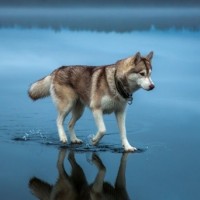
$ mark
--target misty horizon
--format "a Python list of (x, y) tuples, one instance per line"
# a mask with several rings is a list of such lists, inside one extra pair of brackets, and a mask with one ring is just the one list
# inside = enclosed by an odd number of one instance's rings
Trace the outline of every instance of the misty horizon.
[(0, 28), (12, 27), (31, 28), (51, 28), (55, 30), (59, 30), (64, 28), (72, 30), (82, 30), (103, 31), (108, 32), (112, 31), (121, 32), (128, 32), (136, 30), (149, 30), (153, 28), (161, 30), (171, 29), (172, 28), (177, 29), (200, 30), (200, 8), (103, 8), (105, 9), (99, 8), (29, 8), (0, 8)]
[(147, 0), (142, 0), (138, 1), (134, 0), (108, 0), (110, 1), (104, 0), (100, 0), (102, 1), (96, 0), (85, 0), (83, 1), (79, 0), (73, 1), (75, 0), (56, 0), (58, 1), (50, 0), (28, 0), (30, 1), (22, 0), (0, 0), (0, 7), (4, 6), (7, 7), (43, 7), (79, 7), (193, 7), (200, 6), (200, 1), (196, 0), (189, 0), (191, 1), (185, 0), (170, 0), (166, 1), (154, 0), (149, 1)]

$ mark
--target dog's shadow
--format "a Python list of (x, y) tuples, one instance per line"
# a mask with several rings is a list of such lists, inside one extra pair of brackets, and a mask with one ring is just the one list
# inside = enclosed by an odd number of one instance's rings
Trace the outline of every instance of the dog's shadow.
[(105, 176), (106, 172), (106, 168), (97, 154), (93, 153), (92, 156), (92, 163), (97, 167), (98, 171), (94, 181), (92, 184), (88, 184), (87, 179), (85, 176), (84, 172), (80, 165), (76, 161), (75, 156), (73, 151), (70, 151), (68, 158), (70, 164), (72, 168), (71, 175), (66, 172), (64, 166), (64, 160), (66, 156), (66, 149), (61, 149), (58, 158), (57, 165), (59, 176), (57, 181), (54, 185), (50, 185), (50, 184), (36, 177), (30, 179), (29, 183), (29, 187), (34, 196), (41, 200), (101, 200), (110, 200), (114, 199), (121, 200), (126, 200), (130, 199), (128, 196), (126, 189), (126, 180), (125, 178), (126, 164), (128, 153), (122, 154), (118, 172), (116, 179), (115, 185), (113, 186), (109, 183), (104, 181)]

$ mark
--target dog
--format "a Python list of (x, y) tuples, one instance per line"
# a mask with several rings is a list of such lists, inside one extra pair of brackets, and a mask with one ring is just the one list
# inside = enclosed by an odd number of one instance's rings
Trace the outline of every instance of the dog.
[(71, 150), (68, 156), (69, 162), (71, 166), (71, 174), (67, 173), (64, 166), (64, 161), (66, 154), (66, 149), (61, 149), (59, 153), (57, 164), (58, 173), (59, 175), (56, 184), (52, 185), (36, 177), (31, 178), (29, 181), (29, 187), (34, 196), (41, 200), (57, 200), (55, 199), (64, 200), (101, 200), (99, 199), (108, 200), (130, 200), (129, 196), (126, 189), (126, 179), (125, 175), (127, 158), (129, 153), (124, 153), (122, 154), (120, 163), (114, 186), (104, 180), (106, 175), (106, 168), (100, 158), (93, 152), (92, 158), (92, 162), (96, 167), (98, 171), (96, 176), (94, 182), (90, 184), (88, 184), (87, 178), (83, 170), (76, 160), (74, 154)]
[(83, 143), (75, 134), (74, 127), (78, 119), (82, 116), (85, 106), (89, 107), (93, 114), (98, 130), (96, 134), (92, 139), (93, 145), (97, 145), (100, 140), (104, 135), (106, 131), (103, 119), (103, 114), (109, 114), (114, 112), (116, 117), (120, 132), (122, 145), (126, 152), (132, 152), (138, 149), (129, 144), (126, 133), (125, 120), (125, 109), (128, 103), (131, 104), (133, 99), (132, 94), (140, 88), (149, 91), (155, 87), (151, 77), (152, 67), (151, 63), (153, 56), (152, 50), (148, 55), (144, 57), (138, 52), (133, 56), (120, 60), (113, 64), (102, 66), (85, 66), (81, 65), (69, 66), (63, 66), (55, 70), (49, 75), (39, 80), (31, 85), (28, 92), (30, 98), (34, 100), (46, 97), (50, 95), (58, 110), (57, 125), (59, 137), (62, 143), (67, 143), (68, 139), (64, 130), (63, 125), (66, 116), (71, 112), (72, 116), (69, 122), (68, 127), (70, 135), (71, 143)]

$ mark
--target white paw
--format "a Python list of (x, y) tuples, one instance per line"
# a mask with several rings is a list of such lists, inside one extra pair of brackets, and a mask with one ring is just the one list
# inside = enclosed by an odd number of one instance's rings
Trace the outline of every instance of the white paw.
[(64, 144), (68, 143), (67, 142), (67, 138), (65, 137), (61, 138), (60, 141)]
[(82, 144), (84, 142), (82, 140), (77, 138), (73, 138), (72, 140), (71, 138), (71, 143), (74, 144)]
[(92, 145), (97, 145), (99, 141), (98, 139), (95, 139), (95, 137), (93, 138), (92, 138), (91, 142), (92, 140)]
[(127, 152), (132, 152), (137, 151), (137, 148), (130, 146), (126, 146), (125, 148), (124, 146), (124, 151)]
[(99, 134), (95, 135), (92, 139), (92, 143), (93, 145), (97, 145), (102, 138), (103, 138), (104, 134)]

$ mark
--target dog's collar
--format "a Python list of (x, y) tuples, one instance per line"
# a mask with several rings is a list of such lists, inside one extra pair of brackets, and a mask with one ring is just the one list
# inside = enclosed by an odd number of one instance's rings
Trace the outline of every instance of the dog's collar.
[(116, 72), (117, 74), (117, 70), (115, 70), (114, 78), (115, 82), (115, 85), (118, 92), (123, 98), (127, 100), (129, 105), (131, 105), (133, 100), (132, 93), (131, 93), (128, 91), (127, 90), (124, 86), (124, 85), (121, 80), (117, 79)]

